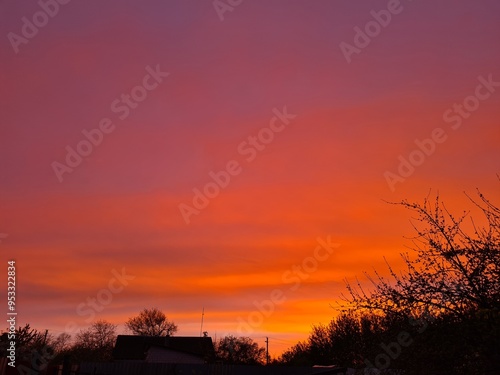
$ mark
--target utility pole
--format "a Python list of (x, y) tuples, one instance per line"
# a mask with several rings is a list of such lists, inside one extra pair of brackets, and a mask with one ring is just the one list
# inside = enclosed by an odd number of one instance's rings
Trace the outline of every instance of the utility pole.
[(200, 333), (200, 337), (202, 337), (203, 324), (204, 316), (204, 308), (203, 306), (202, 313), (201, 322)]
[(269, 353), (268, 348), (269, 340), (267, 336), (266, 339), (266, 365), (269, 365)]

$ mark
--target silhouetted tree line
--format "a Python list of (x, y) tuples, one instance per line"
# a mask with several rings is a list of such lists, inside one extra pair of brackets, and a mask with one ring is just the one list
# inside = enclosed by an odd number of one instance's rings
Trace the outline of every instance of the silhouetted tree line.
[[(112, 360), (112, 354), (117, 335), (116, 330), (117, 326), (104, 320), (96, 320), (89, 328), (80, 330), (74, 337), (65, 332), (55, 336), (46, 331), (42, 332), (32, 328), (28, 325), (16, 329), (16, 341), (18, 370), (20, 374), (47, 373), (51, 367), (62, 364), (69, 358), (71, 363), (92, 362), (106, 362)], [(226, 364), (260, 365), (265, 363), (265, 349), (248, 337), (225, 336), (214, 342), (216, 359)], [(131, 333), (138, 335), (155, 336), (171, 336), (178, 330), (177, 325), (167, 319), (166, 315), (160, 310), (156, 308), (142, 310), (138, 315), (127, 320), (125, 325)], [(1, 343), (6, 346), (6, 341)]]
[[(340, 314), (327, 324), (314, 326), (307, 340), (296, 344), (271, 363), (275, 365), (334, 365), (359, 368), (402, 369), (408, 374), (500, 374), (500, 209), (478, 192), (479, 200), (469, 199), (482, 214), (479, 223), (472, 220), (467, 211), (455, 218), (437, 196), (433, 203), (428, 198), (421, 204), (404, 201), (398, 204), (410, 210), (414, 215), (413, 225), (415, 229), (413, 256), (408, 253), (402, 254), (406, 267), (405, 271), (397, 273), (388, 265), (390, 277), (386, 278), (376, 271), (374, 276), (367, 275), (372, 284), (369, 291), (358, 281), (354, 284), (346, 282), (348, 292), (339, 306)], [(31, 363), (33, 368), (41, 373), (51, 364), (61, 364), (64, 357), (71, 356), (73, 364), (85, 361), (107, 361), (111, 359), (116, 336), (116, 326), (102, 319), (77, 333), (73, 340), (67, 332), (55, 337), (47, 331), (42, 332), (27, 326), (16, 329), (18, 358)], [(218, 360), (234, 364), (264, 364), (266, 351), (250, 338), (227, 336), (214, 343)], [(144, 310), (126, 322), (127, 327), (133, 334), (167, 336), (175, 334), (177, 327), (158, 308)]]
[(409, 374), (475, 374), (498, 373), (499, 339), (500, 333), (498, 315), (489, 317), (479, 314), (475, 317), (464, 321), (458, 321), (446, 315), (435, 318), (430, 316), (417, 319), (413, 316), (389, 315), (380, 316), (370, 312), (360, 313), (350, 311), (342, 313), (328, 324), (315, 326), (306, 341), (300, 342), (283, 353), (277, 362), (281, 364), (306, 366), (313, 365), (335, 365), (355, 368), (404, 369)]
[[(103, 362), (110, 361), (117, 336), (116, 331), (117, 326), (105, 320), (97, 320), (88, 327), (77, 332), (74, 337), (65, 332), (55, 336), (47, 331), (39, 331), (27, 325), (16, 328), (16, 360), (19, 365), (19, 372), (29, 374), (33, 371), (44, 374), (51, 365), (59, 365), (63, 363), (65, 358), (69, 358), (72, 363), (91, 362)], [(161, 336), (171, 336), (177, 331), (177, 325), (167, 319), (166, 315), (157, 308), (143, 309), (137, 316), (129, 319), (125, 324), (132, 333), (138, 335)], [(3, 335), (1, 345), (2, 353), (6, 352), (8, 340)]]
[(368, 290), (358, 281), (354, 284), (347, 282), (348, 295), (343, 297), (344, 303), (339, 306), (341, 313), (328, 324), (314, 326), (307, 341), (300, 342), (282, 354), (278, 363), (295, 365), (332, 364), (359, 368), (404, 369), (407, 373), (424, 374), (492, 374), (500, 373), (500, 210), (478, 192), (479, 200), (468, 199), (482, 212), (481, 222), (474, 222), (467, 211), (455, 218), (437, 196), (433, 204), (428, 198), (421, 204), (404, 201), (398, 204), (410, 210), (415, 216), (412, 222), (417, 235), (412, 239), (414, 255), (402, 254), (406, 267), (405, 272), (397, 273), (389, 266), (390, 279), (376, 272), (374, 276), (367, 275), (372, 287)]

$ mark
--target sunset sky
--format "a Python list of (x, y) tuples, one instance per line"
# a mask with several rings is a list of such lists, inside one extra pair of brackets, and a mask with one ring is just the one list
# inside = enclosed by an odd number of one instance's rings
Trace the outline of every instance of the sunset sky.
[[(344, 279), (364, 278), (363, 271), (385, 270), (384, 256), (396, 269), (413, 233), (409, 212), (384, 201), (421, 201), (429, 194), (438, 193), (453, 213), (472, 208), (464, 192), (474, 195), (477, 187), (494, 202), (500, 203), (500, 60), (500, 2), (495, 0), (457, 1), (348, 1), (249, 0), (239, 1), (154, 0), (72, 1), (62, 4), (47, 0), (48, 17), (38, 1), (0, 1), (0, 87), (0, 234), (0, 248), (6, 276), (8, 259), (16, 259), (18, 324), (74, 334), (97, 319), (109, 320), (125, 333), (124, 321), (146, 307), (160, 307), (179, 327), (178, 336), (200, 335), (201, 310), (205, 310), (203, 330), (213, 337), (245, 334), (263, 345), (267, 335), (274, 355), (307, 336), (313, 324), (326, 323), (338, 312), (332, 308), (345, 290)], [(318, 239), (328, 240), (335, 244), (330, 252), (317, 250)], [(272, 308), (264, 317), (256, 305)], [(239, 331), (250, 319), (252, 332)], [(1, 301), (6, 301), (6, 284), (0, 290)], [(99, 299), (95, 308), (89, 308), (88, 299)], [(219, 175), (221, 187), (214, 184), (214, 173)], [(115, 274), (128, 274), (120, 284)], [(279, 295), (280, 303), (265, 302)]]

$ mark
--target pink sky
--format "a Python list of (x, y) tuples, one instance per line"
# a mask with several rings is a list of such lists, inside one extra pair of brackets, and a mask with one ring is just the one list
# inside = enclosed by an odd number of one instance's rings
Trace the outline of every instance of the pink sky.
[[(33, 37), (13, 48), (11, 32), (23, 37), (23, 16), (30, 20), (42, 9), (37, 2), (1, 1), (1, 94), (0, 232), (8, 235), (0, 244), (2, 260), (16, 259), (18, 322), (60, 334), (72, 323), (84, 329), (92, 320), (78, 308), (89, 299), (112, 294), (112, 300), (94, 310), (95, 318), (107, 319), (119, 325), (145, 307), (161, 307), (179, 326), (179, 335), (199, 335), (202, 307), (205, 311), (204, 328), (211, 335), (238, 334), (238, 321), (245, 320), (277, 289), (285, 298), (249, 333), (262, 345), (267, 335), (274, 355), (306, 336), (313, 324), (328, 322), (337, 312), (331, 307), (345, 290), (343, 278), (351, 279), (375, 268), (384, 271), (384, 256), (396, 266), (412, 232), (409, 212), (383, 201), (422, 200), (432, 188), (456, 213), (470, 207), (464, 191), (474, 195), (476, 187), (499, 203), (500, 85), (500, 4), (495, 0), (427, 2), (402, 1), (384, 28), (362, 49), (355, 46), (355, 26), (364, 29), (373, 19), (372, 10), (387, 15), (388, 1), (244, 1), (220, 17), (211, 2), (186, 1), (72, 1), (62, 6)], [(74, 149), (106, 117), (114, 127), (61, 182), (53, 169), (54, 161), (64, 165), (68, 146)], [(240, 169), (200, 212), (184, 220), (178, 205), (193, 205), (194, 189), (202, 190), (212, 179), (208, 173), (222, 171), (233, 159)], [(314, 254), (318, 236), (340, 245), (297, 285), (283, 280), (283, 275)], [(433, 144), (414, 171), (389, 187), (385, 173), (398, 174), (399, 156), (419, 158), (415, 141), (427, 139), (440, 127), (444, 142)], [(123, 120), (111, 103), (133, 92), (147, 95)], [(255, 148), (255, 158), (249, 162), (239, 145), (260, 134), (274, 135), (272, 141)], [(284, 106), (290, 115), (281, 132), (262, 131)], [(116, 293), (107, 293), (114, 270), (134, 276)], [(358, 48), (348, 63), (339, 45), (344, 42)], [(155, 84), (151, 69), (169, 73), (148, 90), (135, 87)], [(454, 104), (464, 106), (460, 127), (454, 129), (459, 111)]]

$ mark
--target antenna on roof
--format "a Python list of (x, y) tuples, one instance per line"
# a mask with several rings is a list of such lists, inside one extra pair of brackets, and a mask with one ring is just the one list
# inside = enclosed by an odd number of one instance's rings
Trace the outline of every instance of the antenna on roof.
[(200, 333), (200, 337), (202, 337), (203, 326), (204, 314), (204, 308), (203, 306), (202, 313), (201, 322)]

